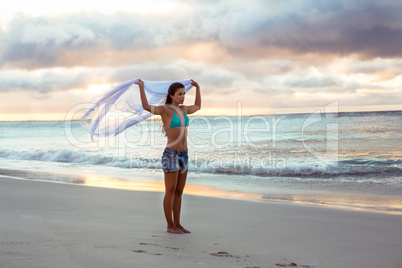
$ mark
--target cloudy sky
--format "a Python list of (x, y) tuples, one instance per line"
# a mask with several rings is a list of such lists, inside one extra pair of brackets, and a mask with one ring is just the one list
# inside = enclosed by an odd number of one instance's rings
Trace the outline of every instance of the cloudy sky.
[[(103, 1), (70, 0), (63, 4), (41, 0), (31, 1), (15, 0), (1, 6), (0, 15), (0, 120), (62, 119), (73, 106), (90, 100), (96, 93), (111, 86), (137, 77), (147, 80), (177, 80), (192, 78), (200, 83), (203, 96), (203, 110), (198, 114), (235, 114), (240, 100), (243, 114), (263, 114), (312, 112), (334, 101), (339, 101), (339, 111), (402, 110), (402, 2), (398, 0), (248, 0), (215, 0)], [(194, 92), (190, 92), (186, 103), (190, 104), (194, 99)]]

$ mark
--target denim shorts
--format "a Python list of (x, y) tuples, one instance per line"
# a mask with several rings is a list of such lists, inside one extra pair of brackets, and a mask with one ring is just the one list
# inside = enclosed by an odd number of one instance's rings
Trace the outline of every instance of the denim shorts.
[(162, 168), (164, 172), (171, 172), (180, 171), (184, 172), (188, 170), (188, 151), (178, 151), (173, 149), (167, 148), (165, 148), (165, 149), (162, 156)]

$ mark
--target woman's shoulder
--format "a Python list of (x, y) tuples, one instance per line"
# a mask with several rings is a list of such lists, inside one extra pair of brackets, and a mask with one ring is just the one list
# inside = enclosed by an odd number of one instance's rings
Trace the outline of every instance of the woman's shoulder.
[(181, 109), (185, 112), (187, 112), (187, 106), (185, 105), (181, 105), (179, 106), (180, 108)]
[(171, 108), (169, 104), (162, 104), (159, 106), (166, 110), (171, 110)]
[(170, 104), (161, 104), (163, 105), (159, 105), (163, 108), (164, 112), (164, 114), (168, 116), (171, 116), (173, 112), (173, 109)]

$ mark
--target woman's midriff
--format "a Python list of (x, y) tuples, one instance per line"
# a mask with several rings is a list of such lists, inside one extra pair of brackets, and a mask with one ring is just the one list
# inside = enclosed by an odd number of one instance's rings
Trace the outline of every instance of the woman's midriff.
[(167, 146), (165, 147), (180, 151), (184, 151), (187, 150), (187, 127), (183, 126), (182, 127), (178, 127), (172, 128), (167, 130), (166, 133), (168, 139)]

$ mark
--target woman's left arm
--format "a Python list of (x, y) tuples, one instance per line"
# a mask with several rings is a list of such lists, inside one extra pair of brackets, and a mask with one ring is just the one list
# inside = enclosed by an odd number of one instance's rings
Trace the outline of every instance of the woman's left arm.
[(196, 112), (197, 111), (201, 109), (201, 98), (200, 87), (198, 83), (196, 81), (192, 80), (191, 79), (192, 83), (191, 84), (196, 87), (196, 94), (195, 101), (194, 105), (188, 106), (187, 107), (187, 114), (191, 114)]

